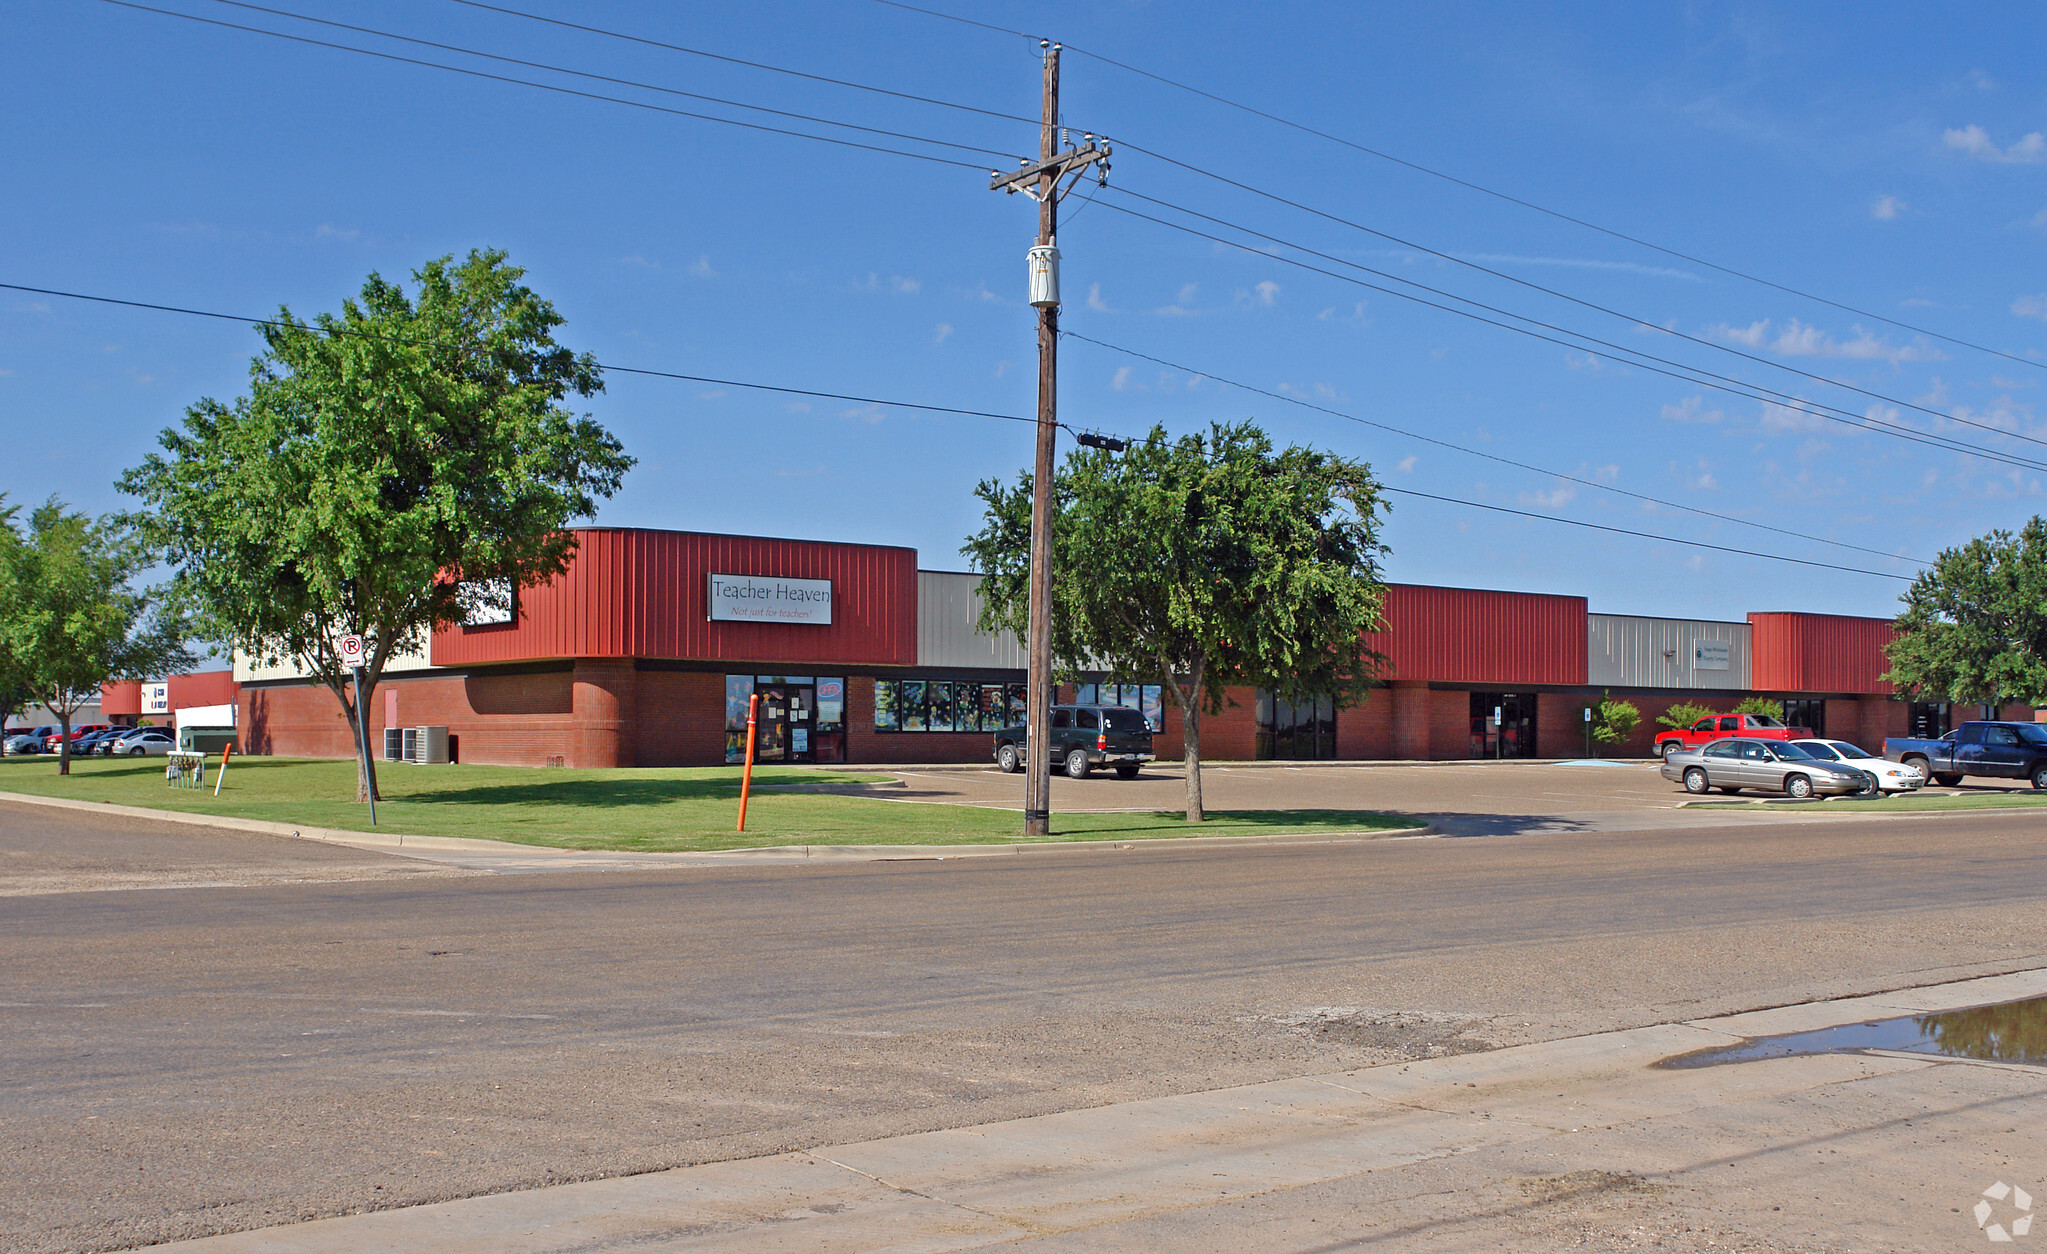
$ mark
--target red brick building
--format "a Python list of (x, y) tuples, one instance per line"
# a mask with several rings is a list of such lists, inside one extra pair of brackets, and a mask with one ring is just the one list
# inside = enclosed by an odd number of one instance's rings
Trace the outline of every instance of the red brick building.
[[(975, 575), (917, 570), (911, 549), (639, 529), (587, 528), (565, 576), (518, 592), (512, 615), (437, 631), (425, 656), (393, 664), (370, 703), (373, 744), (387, 727), (446, 726), (461, 762), (592, 766), (717, 764), (735, 752), (748, 696), (763, 696), (763, 755), (769, 760), (884, 763), (987, 760), (990, 731), (1021, 709), (1024, 660), (1017, 641), (979, 634)], [(1203, 723), (1204, 756), (1219, 758), (1435, 759), (1576, 756), (1584, 750), (1582, 708), (1605, 691), (1641, 706), (1644, 723), (1621, 751), (1647, 755), (1656, 715), (1684, 700), (1724, 709), (1754, 693), (1785, 701), (1788, 716), (1825, 734), (1869, 742), (1985, 713), (1898, 701), (1882, 678), (1889, 621), (1793, 613), (1754, 613), (1742, 624), (1590, 614), (1584, 597), (1398, 585), (1388, 588), (1385, 629), (1372, 642), (1386, 656), (1385, 685), (1361, 705), (1336, 712), (1326, 701), (1291, 705), (1250, 690), (1231, 692), (1232, 708)], [(334, 697), (294, 674), (239, 667), (239, 726), (245, 752), (347, 757), (353, 745)], [(1065, 699), (1118, 701), (1144, 709), (1162, 726), (1161, 751), (1175, 753), (1180, 721), (1155, 690), (1108, 683), (1065, 689)]]

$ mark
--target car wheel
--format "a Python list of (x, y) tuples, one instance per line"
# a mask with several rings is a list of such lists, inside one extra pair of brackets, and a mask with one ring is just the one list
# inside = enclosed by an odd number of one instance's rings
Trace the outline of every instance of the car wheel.
[(1666, 760), (1682, 749), (1682, 745), (1675, 741), (1667, 741), (1658, 747), (1658, 755)]
[(1092, 765), (1085, 750), (1075, 749), (1067, 755), (1064, 766), (1065, 772), (1070, 778), (1079, 779), (1086, 778), (1091, 771)]
[(996, 761), (999, 769), (1004, 773), (1014, 774), (1020, 771), (1021, 767), (1020, 757), (1015, 746), (1011, 744), (1004, 744), (997, 750)]
[(2040, 764), (2035, 767), (2031, 775), (2031, 785), (2036, 790), (2047, 791), (2047, 764)]
[[(1140, 768), (1138, 763), (1119, 763), (1116, 767), (1116, 774), (1121, 779), (1128, 780), (1137, 778)], [(2047, 778), (2047, 769), (2043, 769), (2041, 775), (2035, 778)], [(2036, 782), (2036, 787), (2042, 786)]]
[(1932, 776), (1934, 783), (1944, 787), (1954, 787), (1961, 784), (1964, 778), (1961, 774), (1937, 773)]
[(1683, 783), (1687, 792), (1694, 794), (1703, 794), (1709, 791), (1709, 781), (1706, 773), (1702, 768), (1695, 767), (1685, 770), (1683, 777)]
[(130, 756), (144, 756), (147, 750), (142, 746), (138, 745), (130, 751)]
[(1811, 779), (1803, 775), (1795, 774), (1787, 777), (1784, 783), (1784, 790), (1787, 795), (1795, 799), (1802, 799), (1809, 798), (1813, 793), (1813, 785)]

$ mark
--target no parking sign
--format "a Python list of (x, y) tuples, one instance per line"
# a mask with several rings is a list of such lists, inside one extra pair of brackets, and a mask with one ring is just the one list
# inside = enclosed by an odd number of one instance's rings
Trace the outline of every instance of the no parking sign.
[(335, 645), (338, 656), (343, 666), (351, 670), (360, 670), (365, 663), (364, 643), (361, 637), (356, 635), (345, 635), (336, 640)]

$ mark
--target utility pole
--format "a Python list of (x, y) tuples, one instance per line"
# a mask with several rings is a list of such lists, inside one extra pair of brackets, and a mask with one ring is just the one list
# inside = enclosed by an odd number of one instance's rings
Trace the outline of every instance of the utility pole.
[(1031, 538), (1028, 633), (1028, 669), (1024, 836), (1049, 835), (1050, 793), (1050, 711), (1052, 700), (1050, 629), (1050, 588), (1052, 577), (1052, 487), (1056, 438), (1056, 377), (1059, 297), (1057, 234), (1057, 204), (1091, 166), (1099, 166), (1096, 177), (1105, 184), (1110, 148), (1090, 134), (1079, 148), (1061, 145), (1058, 104), (1060, 45), (1044, 42), (1040, 159), (1006, 175), (994, 172), (989, 189), (1024, 193), (1039, 203), (1039, 228), (1036, 245), (1029, 252), (1031, 304), (1038, 309), (1039, 379)]

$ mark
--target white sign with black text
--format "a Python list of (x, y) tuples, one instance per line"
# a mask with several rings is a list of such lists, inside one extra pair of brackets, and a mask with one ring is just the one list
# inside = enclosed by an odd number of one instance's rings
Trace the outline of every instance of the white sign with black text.
[(145, 714), (170, 713), (167, 681), (157, 683), (146, 683), (141, 686), (141, 712)]
[(717, 621), (762, 622), (820, 625), (832, 624), (832, 581), (711, 573), (708, 577), (708, 620)]
[(1695, 642), (1694, 667), (1700, 670), (1716, 670), (1725, 671), (1731, 669), (1731, 644), (1726, 641), (1700, 640)]

